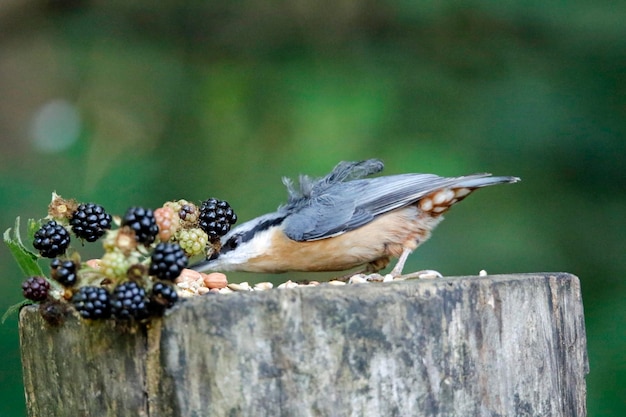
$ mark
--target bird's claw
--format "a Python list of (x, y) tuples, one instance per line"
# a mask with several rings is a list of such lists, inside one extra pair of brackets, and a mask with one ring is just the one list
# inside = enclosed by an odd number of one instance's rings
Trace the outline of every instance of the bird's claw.
[(376, 273), (367, 274), (361, 273), (352, 275), (348, 280), (348, 283), (352, 284), (356, 283), (375, 282), (389, 282), (394, 280), (393, 276), (389, 274), (383, 275)]
[(443, 275), (437, 271), (433, 270), (423, 270), (403, 275), (395, 276), (391, 274), (384, 275), (377, 273), (366, 274), (362, 273), (353, 274), (342, 281), (352, 284), (372, 282), (387, 282), (417, 279), (430, 279), (443, 278)]
[(394, 278), (396, 280), (400, 280), (421, 279), (430, 279), (443, 278), (442, 274), (435, 270), (423, 270), (399, 276)]

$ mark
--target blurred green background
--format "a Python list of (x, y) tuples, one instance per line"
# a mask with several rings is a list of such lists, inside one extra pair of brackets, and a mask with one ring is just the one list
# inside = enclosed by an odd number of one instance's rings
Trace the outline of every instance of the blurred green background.
[[(104, 205), (111, 213), (122, 214), (129, 205), (159, 206), (166, 200), (181, 198), (197, 201), (213, 196), (229, 201), (243, 221), (276, 208), (286, 197), (280, 176), (323, 175), (339, 161), (379, 157), (386, 163), (386, 173), (421, 172), (457, 175), (483, 171), (522, 177), (523, 183), (483, 190), (452, 210), (429, 242), (411, 257), (406, 271), (432, 267), (447, 275), (477, 274), (483, 268), (491, 273), (565, 271), (578, 275), (582, 281), (591, 371), (587, 379), (589, 416), (626, 416), (626, 203), (626, 3), (602, 1), (369, 1), (333, 0), (270, 2), (247, 0), (234, 2), (160, 1), (3, 0), (0, 11), (0, 226), (10, 228), (16, 216), (43, 218), (51, 192)], [(16, 316), (0, 327), (0, 416), (24, 416), (24, 408)], [(21, 301), (21, 275), (5, 247), (0, 252), (0, 309)], [(268, 278), (232, 273), (231, 282)]]

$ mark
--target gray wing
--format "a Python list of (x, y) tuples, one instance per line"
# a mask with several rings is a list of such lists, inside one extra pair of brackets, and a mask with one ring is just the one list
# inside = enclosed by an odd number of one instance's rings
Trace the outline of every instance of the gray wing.
[(491, 177), (487, 174), (477, 174), (468, 176), (448, 178), (429, 174), (406, 174), (399, 175), (339, 182), (327, 188), (320, 195), (312, 195), (304, 201), (300, 200), (282, 208), (290, 212), (283, 224), (285, 233), (293, 240), (304, 241), (321, 239), (340, 234), (359, 227), (370, 222), (379, 215), (413, 203), (428, 194), (440, 188), (452, 186), (476, 188), (504, 182), (514, 182), (513, 177)]

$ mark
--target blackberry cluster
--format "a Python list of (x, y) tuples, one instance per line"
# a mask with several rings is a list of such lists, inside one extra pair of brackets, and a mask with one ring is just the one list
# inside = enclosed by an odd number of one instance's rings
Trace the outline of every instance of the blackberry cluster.
[[(74, 310), (84, 319), (106, 319), (143, 321), (151, 316), (159, 316), (179, 301), (178, 287), (174, 282), (188, 265), (190, 256), (205, 255), (207, 246), (228, 232), (238, 218), (227, 202), (212, 198), (202, 203), (202, 208), (185, 200), (168, 202), (155, 211), (138, 206), (130, 207), (120, 221), (112, 217), (101, 205), (94, 203), (79, 203), (53, 194), (53, 199), (48, 208), (48, 216), (34, 234), (33, 245), (42, 257), (51, 258), (49, 276), (32, 276), (22, 283), (24, 298), (40, 303), (39, 309), (41, 316), (51, 324), (60, 324), (70, 311)], [(84, 266), (78, 253), (69, 253), (71, 236), (84, 242), (103, 241), (104, 252), (99, 259), (88, 260)]]
[(76, 283), (77, 279), (76, 270), (77, 272), (77, 264), (70, 260), (63, 260), (56, 258), (52, 260), (50, 265), (51, 269), (51, 277), (63, 285), (67, 287), (71, 287)]
[(178, 295), (173, 285), (161, 282), (156, 282), (151, 290), (149, 308), (151, 312), (158, 315), (162, 315), (166, 308), (172, 307), (178, 300)]
[(86, 319), (102, 319), (110, 317), (111, 313), (111, 302), (109, 293), (104, 287), (85, 286), (80, 288), (74, 295), (71, 300), (72, 303), (80, 315)]
[(34, 301), (42, 301), (46, 299), (50, 288), (50, 284), (45, 278), (38, 276), (28, 278), (22, 285), (23, 296), (28, 299)]
[(72, 216), (69, 222), (75, 235), (80, 238), (84, 239), (89, 242), (94, 242), (104, 235), (106, 231), (111, 228), (112, 217), (105, 210), (102, 206), (92, 203), (85, 204), (80, 204)]
[(140, 243), (147, 245), (151, 244), (155, 239), (159, 231), (154, 215), (152, 210), (139, 207), (131, 207), (126, 213), (122, 221), (122, 225), (130, 227), (135, 232), (136, 240)]
[(51, 220), (40, 228), (35, 234), (33, 244), (34, 248), (38, 250), (43, 257), (53, 258), (62, 254), (66, 251), (70, 243), (70, 236), (66, 229), (55, 221)]
[(168, 280), (172, 281), (177, 278), (188, 263), (188, 259), (183, 249), (178, 244), (165, 242), (157, 244), (152, 254), (150, 263), (149, 274), (164, 280)]
[(141, 320), (149, 316), (148, 305), (148, 301), (145, 290), (134, 281), (128, 281), (118, 285), (113, 291), (111, 298), (112, 313), (114, 317), (125, 320), (132, 319)]
[(236, 215), (230, 206), (226, 201), (219, 200), (214, 198), (210, 198), (202, 203), (200, 210), (199, 223), (199, 227), (206, 232), (209, 238), (209, 241), (214, 242), (218, 240), (229, 231), (232, 225), (236, 223), (237, 219)]

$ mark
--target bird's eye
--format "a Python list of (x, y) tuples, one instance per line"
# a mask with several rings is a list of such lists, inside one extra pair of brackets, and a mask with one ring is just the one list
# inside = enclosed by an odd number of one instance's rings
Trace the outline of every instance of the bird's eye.
[(234, 236), (228, 240), (223, 246), (221, 252), (224, 253), (233, 250), (240, 244), (242, 239), (241, 236)]

